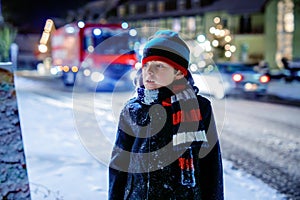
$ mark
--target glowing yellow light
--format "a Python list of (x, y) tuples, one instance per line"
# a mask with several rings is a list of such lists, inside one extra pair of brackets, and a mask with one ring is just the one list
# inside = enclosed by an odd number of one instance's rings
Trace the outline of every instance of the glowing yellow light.
[(235, 52), (236, 50), (236, 46), (232, 45), (231, 47), (230, 45), (230, 50), (231, 52)]
[(214, 66), (210, 64), (210, 65), (207, 66), (207, 68), (210, 72), (211, 71), (214, 69)]
[(230, 44), (226, 44), (224, 47), (225, 50), (230, 50)]
[(194, 63), (190, 65), (190, 69), (192, 72), (196, 72), (198, 68), (196, 64), (195, 65)]
[(132, 29), (129, 31), (129, 35), (134, 37), (134, 35), (135, 37), (138, 33), (136, 29)]
[(206, 39), (204, 35), (198, 35), (197, 37), (197, 41), (201, 43), (205, 42)]
[(284, 16), (284, 28), (286, 32), (293, 32), (294, 30), (294, 14), (292, 13), (286, 13)]
[(214, 23), (218, 24), (219, 23), (220, 23), (221, 20), (220, 17), (216, 17), (213, 19)]
[(47, 42), (48, 42), (50, 37), (50, 33), (46, 32), (43, 32), (42, 36), (40, 40), (40, 44), (47, 44)]
[(39, 51), (42, 53), (46, 53), (48, 51), (48, 47), (44, 44), (40, 44), (38, 47)]
[(93, 72), (91, 75), (91, 80), (95, 82), (100, 82), (104, 80), (104, 75), (102, 73), (98, 72)]
[(225, 30), (220, 30), (220, 36), (223, 37), (225, 36)]
[(214, 34), (217, 36), (219, 36), (221, 31), (218, 29), (216, 29)]
[(76, 66), (72, 66), (71, 70), (73, 70), (71, 71), (75, 73), (78, 72), (78, 67)]
[(225, 57), (229, 58), (230, 56), (231, 58), (232, 54), (230, 51), (226, 51), (225, 53)]
[(79, 28), (83, 28), (85, 25), (86, 24), (82, 21), (79, 21), (77, 24)]
[(88, 49), (88, 50), (90, 53), (94, 52), (94, 47), (93, 46), (89, 46)]
[(206, 62), (202, 60), (203, 61), (199, 61), (198, 64), (199, 67), (202, 68), (206, 66)]
[(68, 66), (63, 66), (63, 70), (64, 72), (68, 72), (70, 70)]
[(49, 33), (52, 29), (54, 24), (54, 22), (50, 19), (49, 18), (46, 22), (45, 26), (44, 27), (44, 31)]
[(227, 42), (230, 42), (232, 40), (231, 36), (227, 36), (223, 39)]
[(224, 29), (225, 33), (225, 35), (229, 35), (230, 33), (231, 32), (227, 29)]
[(212, 47), (210, 46), (206, 46), (205, 49), (207, 52), (211, 51), (212, 49)]
[(219, 23), (216, 27), (216, 28), (221, 30), (222, 28), (223, 30), (223, 26), (220, 24)]
[(83, 72), (84, 75), (86, 76), (90, 76), (91, 72), (89, 69), (85, 69)]
[(211, 43), (208, 41), (207, 41), (204, 43), (205, 51), (207, 51), (207, 52), (212, 50)]
[(210, 27), (209, 32), (212, 34), (214, 34), (216, 29), (215, 27)]
[(100, 30), (102, 29), (96, 28), (93, 30), (93, 34), (96, 36), (97, 36), (101, 35), (102, 31)]
[(217, 47), (219, 45), (219, 41), (217, 40), (213, 40), (212, 42), (212, 46)]

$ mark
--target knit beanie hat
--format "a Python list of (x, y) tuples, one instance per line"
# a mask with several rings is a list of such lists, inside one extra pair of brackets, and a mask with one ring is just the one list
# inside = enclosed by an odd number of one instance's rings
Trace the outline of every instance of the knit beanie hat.
[(179, 37), (178, 33), (170, 30), (160, 30), (155, 33), (146, 44), (143, 51), (142, 66), (149, 61), (162, 61), (167, 63), (176, 69), (182, 71), (185, 76), (188, 74), (188, 70), (189, 62), (190, 51), (188, 47), (184, 41)]

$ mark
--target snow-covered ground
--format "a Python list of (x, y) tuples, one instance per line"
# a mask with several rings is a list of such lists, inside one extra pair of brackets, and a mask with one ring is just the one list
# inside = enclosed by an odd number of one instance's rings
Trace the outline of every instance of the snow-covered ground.
[[(66, 200), (107, 199), (107, 189), (108, 183), (107, 166), (96, 159), (87, 149), (84, 144), (74, 121), (74, 109), (72, 106), (72, 99), (66, 100), (39, 95), (36, 89), (39, 85), (21, 77), (16, 77), (16, 86), (20, 118), (28, 172), (30, 184), (32, 200), (49, 199), (58, 200), (62, 199)], [(283, 195), (279, 194), (273, 189), (254, 177), (242, 171), (233, 168), (231, 162), (224, 160), (224, 172), (225, 194), (226, 200), (279, 200), (284, 199)], [(109, 118), (112, 112), (107, 109), (102, 109), (101, 114), (105, 120), (106, 130), (115, 130), (116, 123)], [(101, 99), (97, 99), (98, 103), (102, 104)], [(106, 101), (102, 103), (106, 106)]]

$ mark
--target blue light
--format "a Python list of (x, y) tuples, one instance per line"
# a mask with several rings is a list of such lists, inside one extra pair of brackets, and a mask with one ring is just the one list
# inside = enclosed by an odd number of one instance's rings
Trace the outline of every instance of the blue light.
[(129, 35), (134, 37), (135, 35), (136, 37), (137, 33), (136, 29), (132, 29), (129, 31)]
[(127, 29), (129, 26), (127, 22), (123, 22), (121, 25), (123, 29)]
[(79, 28), (83, 28), (85, 25), (86, 24), (82, 21), (79, 21), (77, 24)]
[(100, 30), (102, 29), (96, 28), (93, 30), (93, 34), (96, 36), (97, 36), (101, 35), (102, 31)]

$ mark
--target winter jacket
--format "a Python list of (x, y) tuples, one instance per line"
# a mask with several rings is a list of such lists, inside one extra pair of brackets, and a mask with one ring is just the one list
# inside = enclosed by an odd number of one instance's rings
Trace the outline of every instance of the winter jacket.
[[(181, 170), (178, 163), (178, 159), (170, 158), (171, 157), (169, 152), (173, 151), (172, 146), (172, 134), (170, 134), (172, 127), (171, 108), (161, 106), (162, 102), (158, 102), (154, 105), (145, 105), (136, 97), (128, 101), (121, 112), (115, 145), (113, 149), (109, 169), (109, 200), (140, 200), (149, 199), (153, 200), (157, 199), (162, 200), (168, 199), (215, 200), (223, 200), (223, 176), (221, 155), (219, 143), (210, 101), (202, 96), (198, 95), (197, 96), (207, 137), (208, 142), (201, 142), (201, 145), (191, 145), (194, 161), (196, 187), (187, 187), (181, 184)], [(161, 123), (154, 123), (155, 121)]]

